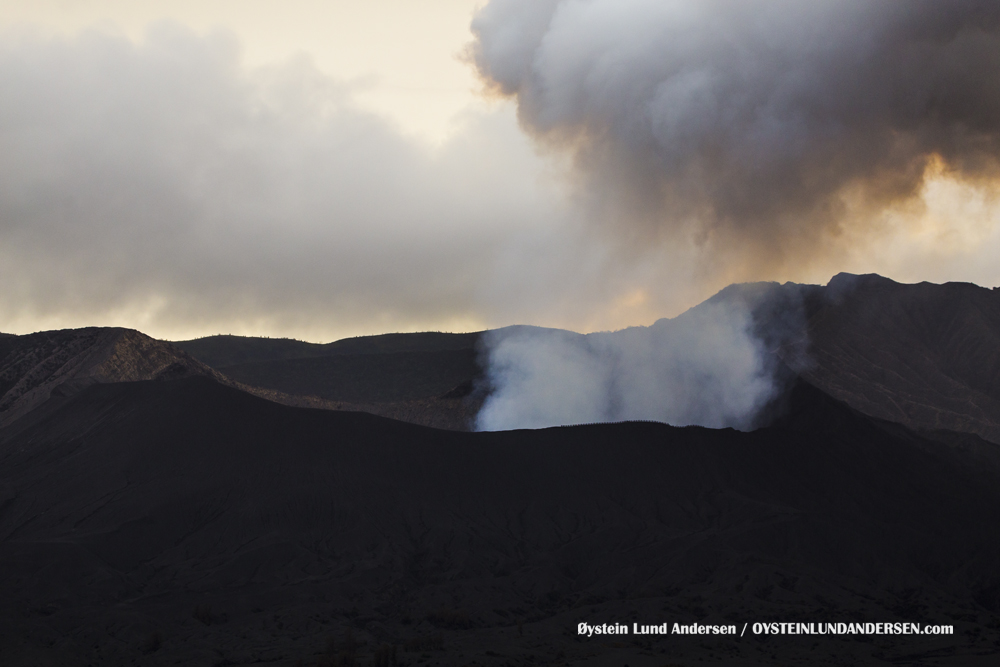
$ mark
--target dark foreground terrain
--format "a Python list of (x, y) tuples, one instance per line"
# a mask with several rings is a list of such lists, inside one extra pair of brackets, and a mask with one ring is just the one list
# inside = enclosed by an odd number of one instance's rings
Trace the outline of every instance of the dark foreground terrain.
[[(311, 410), (278, 405), (225, 386), (210, 375), (91, 385), (77, 392), (55, 392), (47, 402), (0, 431), (0, 665), (630, 665), (995, 665), (1000, 647), (1000, 447), (972, 435), (940, 434), (936, 441), (861, 414), (803, 382), (794, 389), (785, 418), (753, 433), (636, 423), (478, 434), (435, 430), (360, 413)], [(574, 633), (579, 622), (736, 624), (773, 621), (953, 623), (954, 636), (927, 637), (732, 637), (581, 638)]]
[[(840, 274), (826, 286), (762, 283), (729, 287), (713, 299), (743, 301), (751, 310), (756, 333), (786, 373), (791, 391), (768, 412), (775, 422), (752, 433), (629, 423), (496, 433), (464, 433), (483, 400), (485, 360), (481, 334), (390, 334), (325, 343), (219, 336), (171, 345), (125, 329), (82, 329), (0, 337), (0, 666), (23, 665), (523, 666), (568, 665), (671, 667), (701, 665), (994, 665), (1000, 662), (1000, 384), (1000, 292), (966, 284), (902, 285), (881, 277)], [(955, 626), (949, 636), (757, 636), (754, 622), (898, 622)], [(735, 625), (744, 636), (579, 637), (580, 623)]]

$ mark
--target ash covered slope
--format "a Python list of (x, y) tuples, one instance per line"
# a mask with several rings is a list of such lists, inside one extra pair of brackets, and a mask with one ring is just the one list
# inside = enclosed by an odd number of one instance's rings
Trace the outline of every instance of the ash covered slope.
[(1000, 292), (967, 283), (902, 284), (877, 275), (855, 275), (843, 273), (834, 277), (827, 286), (767, 283), (738, 284), (728, 287), (708, 301), (740, 301), (752, 310), (756, 335), (798, 375), (823, 391), (870, 416), (893, 421), (921, 431), (946, 430), (973, 434), (1000, 444)]
[[(757, 336), (797, 374), (824, 391), (868, 415), (897, 422), (925, 431), (943, 429), (976, 435), (1000, 443), (1000, 292), (965, 283), (903, 285), (879, 276), (839, 274), (827, 286), (767, 283), (732, 285), (705, 303), (739, 299), (752, 307)], [(481, 374), (480, 334), (441, 334), (427, 333), (364, 337), (320, 345), (289, 341), (222, 336), (178, 343), (238, 382), (291, 396), (312, 396), (337, 408), (361, 410), (425, 425), (464, 430), (480, 408), (483, 396), (467, 396)]]
[(73, 393), (92, 383), (123, 382), (202, 375), (217, 376), (210, 368), (171, 344), (153, 339), (137, 331), (120, 328), (84, 328), (42, 332), (26, 335), (0, 337), (0, 425), (8, 424), (45, 402), (54, 392)]
[[(1000, 476), (996, 446), (968, 451), (919, 438), (902, 428), (877, 422), (802, 384), (792, 393), (790, 413), (774, 426), (749, 433), (639, 423), (476, 434), (439, 431), (356, 413), (296, 409), (264, 401), (202, 377), (175, 381), (95, 385), (50, 402), (0, 436), (0, 663), (15, 664), (240, 664), (315, 664), (328, 639), (350, 628), (361, 643), (359, 665), (372, 661), (375, 647), (390, 643), (417, 648), (401, 657), (410, 665), (428, 651), (439, 665), (574, 664), (589, 656), (600, 664), (657, 665), (709, 656), (733, 664), (774, 664), (776, 654), (815, 665), (863, 664), (937, 652), (960, 659), (995, 650), (1000, 617)], [(580, 642), (567, 632), (580, 620), (739, 622), (773, 618), (959, 623), (957, 636), (866, 641), (662, 641), (652, 654), (630, 640)]]
[(1000, 292), (967, 283), (900, 284), (876, 275), (854, 276), (842, 273), (830, 281), (822, 296), (809, 305), (809, 336), (814, 367), (802, 373), (811, 383), (865, 413), (925, 430), (942, 429), (969, 432), (1000, 444)]
[(173, 343), (254, 393), (291, 405), (299, 404), (305, 407), (363, 411), (417, 424), (452, 430), (468, 430), (481, 404), (481, 397), (470, 396), (481, 371), (477, 362), (479, 333), (460, 334), (425, 332), (355, 337), (324, 344), (316, 344), (288, 339), (274, 339), (231, 336), (215, 336)]
[(474, 349), (480, 333), (459, 334), (435, 332), (416, 333), (397, 333), (354, 337), (323, 344), (312, 343), (291, 339), (279, 339), (225, 335), (219, 335), (172, 343), (213, 368), (231, 367), (242, 364), (346, 355), (444, 351)]

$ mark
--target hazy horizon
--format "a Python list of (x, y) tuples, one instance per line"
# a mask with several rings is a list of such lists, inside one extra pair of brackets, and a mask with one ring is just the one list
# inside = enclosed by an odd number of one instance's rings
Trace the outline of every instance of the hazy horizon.
[[(276, 340), (293, 340), (306, 343), (322, 345), (344, 339), (361, 337), (419, 333), (432, 333), (455, 334), (493, 332), (505, 329), (523, 327), (542, 330), (563, 331), (587, 335), (613, 333), (630, 329), (643, 329), (660, 320), (672, 320), (690, 310), (690, 308), (671, 316), (665, 316), (647, 324), (626, 324), (618, 328), (587, 331), (578, 331), (556, 327), (547, 327), (525, 322), (513, 322), (483, 329), (450, 330), (440, 329), (389, 330), (372, 333), (355, 334), (333, 339), (321, 339), (309, 340), (292, 336), (285, 336), (261, 334), (241, 334), (228, 331), (220, 331), (190, 338), (165, 338), (159, 339), (169, 342), (187, 342), (198, 339), (225, 336), (269, 339)], [(114, 327), (119, 325), (108, 325), (100, 323), (83, 323), (78, 326), (68, 328)], [(46, 331), (46, 328), (37, 330), (20, 332), (0, 331), (0, 334), (24, 335)], [(1000, 286), (992, 286), (969, 283), (985, 289), (1000, 290)], [(808, 283), (824, 286), (830, 281), (825, 281), (818, 283)], [(914, 284), (896, 280), (892, 281), (904, 284)], [(968, 281), (948, 281), (952, 282), (970, 282)], [(881, 276), (891, 280), (890, 276)], [(759, 282), (776, 282), (774, 281), (755, 281)], [(715, 296), (718, 292), (708, 297)], [(693, 307), (700, 305), (703, 301)]]

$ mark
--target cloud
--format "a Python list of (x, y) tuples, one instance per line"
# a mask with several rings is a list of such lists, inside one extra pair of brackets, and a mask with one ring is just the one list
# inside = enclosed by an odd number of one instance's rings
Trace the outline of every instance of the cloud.
[[(322, 74), (305, 58), (248, 69), (238, 40), (228, 32), (197, 33), (173, 24), (157, 24), (141, 41), (98, 30), (54, 38), (0, 32), (0, 330), (17, 332), (89, 324), (130, 326), (173, 339), (222, 332), (296, 336), (315, 340), (396, 330), (469, 329), (527, 323), (594, 331), (645, 323), (682, 311), (730, 282), (757, 279), (822, 282), (841, 270), (997, 284), (998, 201), (991, 198), (996, 93), (993, 5), (969, 3), (803, 3), (549, 2), (489, 2), (475, 19), (475, 64), (496, 90), (512, 98), (492, 111), (468, 111), (445, 144), (430, 150), (355, 102), (365, 91)], [(938, 181), (924, 181), (927, 152)], [(918, 202), (906, 200), (915, 184), (922, 188)], [(511, 117), (516, 102), (525, 134)]]
[(922, 197), (928, 175), (942, 174), (982, 189), (995, 189), (1000, 144), (1000, 5), (990, 0), (820, 0), (816, 2), (773, 0), (683, 2), (679, 0), (491, 0), (475, 16), (470, 57), (491, 89), (517, 100), (520, 121), (542, 146), (572, 156), (581, 198), (608, 239), (635, 249), (690, 242), (713, 251), (723, 264), (747, 262), (766, 267), (802, 266), (822, 255), (846, 232), (854, 239), (869, 225), (878, 225), (884, 212)]
[(477, 291), (493, 272), (497, 252), (513, 235), (564, 215), (559, 203), (540, 185), (538, 161), (528, 143), (502, 113), (466, 113), (452, 139), (434, 152), (408, 139), (386, 121), (353, 105), (351, 87), (320, 74), (306, 57), (251, 71), (242, 66), (239, 41), (225, 32), (202, 35), (173, 24), (159, 24), (140, 43), (103, 31), (87, 31), (71, 38), (43, 38), (11, 33), (0, 35), (0, 215), (0, 330), (115, 323), (141, 327), (154, 334), (180, 336), (228, 331), (294, 335), (317, 338), (419, 328), (482, 326)]

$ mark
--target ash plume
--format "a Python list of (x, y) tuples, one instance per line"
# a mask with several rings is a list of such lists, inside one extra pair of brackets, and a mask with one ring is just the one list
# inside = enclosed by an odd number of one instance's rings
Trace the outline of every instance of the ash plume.
[(517, 100), (521, 125), (543, 144), (572, 155), (582, 194), (607, 232), (632, 244), (676, 240), (681, 233), (705, 246), (740, 249), (758, 261), (805, 261), (846, 226), (870, 225), (874, 214), (916, 198), (931, 171), (990, 187), (995, 180), (1000, 152), (1000, 4), (989, 0), (819, 0), (815, 2), (772, 0), (682, 2), (673, 0), (492, 0), (474, 17), (470, 57), (491, 89)]

